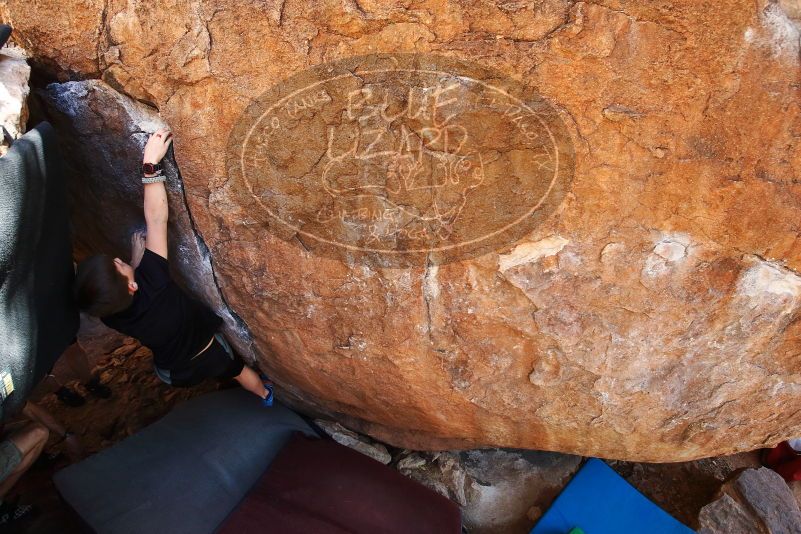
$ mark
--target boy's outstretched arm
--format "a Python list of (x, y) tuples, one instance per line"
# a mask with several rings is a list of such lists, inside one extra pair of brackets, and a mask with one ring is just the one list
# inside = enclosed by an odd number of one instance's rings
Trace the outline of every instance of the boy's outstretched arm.
[[(165, 183), (161, 182), (144, 184), (144, 212), (147, 229), (146, 240), (146, 248), (166, 259), (168, 255), (167, 226), (168, 218), (168, 204)], [(153, 134), (148, 140), (144, 149), (143, 162), (155, 164), (160, 162), (172, 141), (172, 134), (167, 128), (162, 128)]]

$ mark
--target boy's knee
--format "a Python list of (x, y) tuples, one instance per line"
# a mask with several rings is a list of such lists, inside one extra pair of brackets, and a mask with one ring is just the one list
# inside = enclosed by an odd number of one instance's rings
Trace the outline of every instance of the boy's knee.
[(49, 438), (49, 430), (44, 426), (37, 422), (33, 422), (27, 428), (27, 434), (30, 441), (28, 448), (30, 450), (43, 447), (47, 442)]
[(46, 443), (49, 437), (49, 430), (41, 424), (36, 422), (32, 422), (25, 426), (21, 432), (12, 434), (9, 438), (23, 455), (28, 455), (35, 449), (43, 447)]
[(30, 431), (33, 438), (37, 444), (41, 442), (46, 442), (49, 437), (49, 430), (43, 425), (39, 423), (32, 423)]

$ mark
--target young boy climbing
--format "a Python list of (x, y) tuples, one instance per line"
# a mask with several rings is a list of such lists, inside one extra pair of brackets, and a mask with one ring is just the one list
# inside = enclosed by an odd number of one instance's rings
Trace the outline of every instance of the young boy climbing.
[(81, 309), (101, 319), (106, 325), (134, 338), (153, 351), (156, 374), (164, 381), (174, 386), (185, 387), (196, 385), (206, 378), (235, 379), (242, 387), (260, 397), (266, 406), (272, 405), (272, 386), (265, 382), (234, 353), (222, 335), (217, 331), (223, 320), (204, 305), (188, 296), (170, 277), (168, 259), (168, 203), (164, 177), (160, 164), (172, 141), (172, 133), (167, 129), (160, 129), (149, 138), (144, 149), (143, 160), (144, 213), (146, 224), (145, 246), (141, 258), (134, 252), (131, 266), (120, 259), (101, 254), (89, 257), (78, 265), (74, 289), (77, 302)]

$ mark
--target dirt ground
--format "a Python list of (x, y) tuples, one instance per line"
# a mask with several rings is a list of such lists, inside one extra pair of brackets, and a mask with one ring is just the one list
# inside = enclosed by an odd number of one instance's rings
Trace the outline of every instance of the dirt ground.
[[(152, 353), (134, 340), (110, 331), (94, 320), (83, 320), (79, 340), (85, 349), (94, 372), (99, 373), (102, 382), (111, 388), (112, 396), (108, 399), (97, 399), (88, 394), (76, 380), (67, 383), (87, 399), (82, 407), (69, 407), (63, 404), (52, 393), (33, 400), (46, 409), (69, 430), (78, 435), (84, 448), (84, 455), (92, 454), (110, 446), (160, 418), (171, 410), (175, 405), (188, 399), (231, 384), (222, 385), (214, 381), (208, 381), (194, 388), (172, 388), (161, 382), (152, 370)], [(36, 517), (20, 526), (21, 532), (43, 534), (80, 532), (79, 523), (60, 499), (51, 481), (53, 473), (68, 465), (62, 444), (56, 443), (59, 437), (52, 437), (45, 453), (52, 455), (61, 453), (61, 457), (53, 463), (41, 461), (26, 474), (12, 491), (10, 495), (20, 494), (21, 502), (34, 503), (40, 511)], [(60, 361), (56, 366), (54, 375), (70, 374)]]
[[(97, 399), (87, 394), (76, 381), (69, 385), (86, 396), (86, 405), (75, 408), (66, 406), (49, 393), (36, 401), (81, 438), (85, 456), (105, 449), (165, 415), (178, 403), (221, 387), (238, 387), (232, 383), (223, 385), (211, 380), (192, 389), (172, 388), (160, 382), (152, 370), (151, 353), (135, 341), (108, 330), (97, 321), (84, 320), (79, 337), (89, 356), (90, 366), (113, 391), (111, 399)], [(697, 528), (696, 520), (699, 510), (713, 499), (722, 482), (739, 469), (759, 466), (757, 452), (750, 452), (732, 456), (669, 464), (648, 464), (614, 461), (608, 463), (639, 490), (688, 526)], [(61, 501), (51, 481), (53, 473), (69, 463), (63, 454), (54, 462), (39, 461), (10, 494), (20, 494), (22, 501), (33, 503), (41, 510), (37, 516), (20, 527), (20, 532), (49, 534), (55, 532), (69, 534), (80, 531), (80, 522)], [(51, 438), (51, 444), (45, 451), (50, 455), (62, 453), (62, 444), (55, 443), (58, 438)], [(60, 362), (56, 368), (56, 374), (64, 371)], [(794, 488), (797, 497), (801, 497), (801, 488)]]

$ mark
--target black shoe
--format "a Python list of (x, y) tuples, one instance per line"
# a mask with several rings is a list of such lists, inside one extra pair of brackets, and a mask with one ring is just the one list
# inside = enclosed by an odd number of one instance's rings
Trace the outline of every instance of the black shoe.
[(73, 390), (65, 386), (62, 386), (55, 392), (58, 399), (63, 403), (68, 406), (73, 407), (79, 407), (85, 404), (85, 398)]
[(111, 397), (112, 393), (108, 387), (101, 383), (99, 377), (93, 377), (90, 381), (84, 384), (84, 388), (91, 393), (94, 397), (98, 398), (107, 399)]
[(6, 528), (20, 521), (33, 516), (37, 512), (36, 508), (32, 505), (15, 502), (4, 501), (0, 506), (0, 530), (5, 531)]

